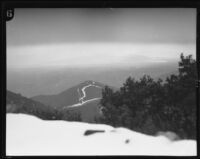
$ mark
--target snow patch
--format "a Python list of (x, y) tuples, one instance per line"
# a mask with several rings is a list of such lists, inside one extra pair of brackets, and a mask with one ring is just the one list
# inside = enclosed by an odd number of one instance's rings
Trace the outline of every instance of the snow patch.
[[(164, 136), (156, 136), (158, 137), (143, 134), (138, 132), (135, 132), (125, 128), (114, 128), (114, 127), (102, 124), (93, 124), (77, 122), (61, 121), (45, 121), (33, 116), (22, 114), (7, 114), (6, 133), (6, 155), (14, 156), (39, 155), (41, 156), (46, 155), (54, 155), (59, 156), (66, 155), (64, 156), (71, 155), (79, 156), (82, 155), (114, 155), (150, 155), (191, 156), (195, 156), (197, 152), (196, 151), (196, 140), (187, 140), (171, 141)], [(88, 130), (105, 131), (100, 133), (96, 133), (86, 136), (83, 134)]]

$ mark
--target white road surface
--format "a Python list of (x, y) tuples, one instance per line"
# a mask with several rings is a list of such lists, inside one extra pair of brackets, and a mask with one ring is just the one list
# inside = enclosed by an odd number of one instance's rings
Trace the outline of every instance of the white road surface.
[[(79, 103), (74, 104), (69, 106), (64, 106), (63, 109), (74, 107), (77, 107), (82, 106), (87, 103), (93, 101), (101, 99), (100, 97), (95, 98), (87, 100), (83, 100), (87, 97), (86, 93), (86, 89), (90, 87), (96, 87), (101, 89), (103, 87), (101, 87), (97, 85), (95, 85), (95, 82), (92, 82), (92, 84), (89, 84), (81, 88), (81, 93), (79, 87), (77, 90), (79, 98)], [(82, 96), (81, 94), (82, 91)]]

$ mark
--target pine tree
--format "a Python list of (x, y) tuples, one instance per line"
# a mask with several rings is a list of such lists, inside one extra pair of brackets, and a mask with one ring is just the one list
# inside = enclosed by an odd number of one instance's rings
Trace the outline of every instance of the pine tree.
[(101, 102), (103, 115), (101, 122), (115, 126), (123, 126), (131, 129), (140, 131), (144, 133), (151, 134), (155, 134), (159, 131), (172, 131), (176, 133), (183, 138), (196, 138), (196, 114), (195, 81), (197, 77), (197, 73), (196, 62), (191, 55), (185, 57), (182, 53), (180, 57), (179, 68), (179, 74), (167, 77), (164, 83), (161, 79), (154, 81), (150, 76), (144, 75), (141, 79), (137, 81), (129, 76), (119, 91), (114, 92), (113, 90), (106, 86), (102, 94), (102, 98)]

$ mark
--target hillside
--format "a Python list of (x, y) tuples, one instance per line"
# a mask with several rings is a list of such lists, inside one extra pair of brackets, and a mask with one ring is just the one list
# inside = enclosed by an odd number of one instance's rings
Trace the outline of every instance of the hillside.
[(58, 119), (60, 118), (58, 112), (54, 109), (53, 108), (43, 104), (22, 96), (19, 94), (17, 94), (8, 90), (7, 89), (6, 103), (6, 107), (7, 113), (22, 113), (34, 115), (40, 118), (45, 119), (53, 120), (54, 119)]
[(55, 95), (41, 95), (32, 97), (31, 99), (53, 107), (60, 108), (77, 104), (82, 103), (82, 102), (96, 98), (101, 98), (102, 87), (103, 89), (105, 85), (98, 82), (90, 81), (86, 81), (84, 82), (79, 84), (68, 89), (67, 90)]
[(65, 112), (69, 111), (77, 114), (80, 114), (81, 118), (81, 121), (86, 122), (92, 123), (95, 122), (95, 118), (97, 118), (101, 116), (100, 107), (100, 99), (98, 99), (96, 100), (85, 103), (82, 105), (77, 106), (73, 107), (74, 106), (70, 107), (65, 107), (60, 111), (62, 111), (64, 115), (65, 113)]
[[(87, 122), (94, 122), (94, 119), (99, 117), (100, 115), (100, 111), (99, 106), (100, 98), (95, 98), (89, 99), (92, 97), (97, 97), (93, 95), (100, 95), (99, 92), (93, 94), (89, 91), (95, 89), (90, 89), (90, 87), (87, 91), (88, 93), (86, 99), (84, 98), (83, 102), (82, 103), (78, 101), (80, 103), (74, 105), (66, 106), (59, 108), (48, 106), (39, 102), (22, 96), (22, 95), (9, 91), (7, 91), (7, 95), (6, 102), (7, 113), (19, 113), (28, 114), (36, 116), (45, 120), (51, 120), (55, 119), (62, 120), (74, 120), (74, 114), (79, 114), (80, 116), (80, 121)], [(80, 84), (80, 85), (84, 86), (84, 83)]]

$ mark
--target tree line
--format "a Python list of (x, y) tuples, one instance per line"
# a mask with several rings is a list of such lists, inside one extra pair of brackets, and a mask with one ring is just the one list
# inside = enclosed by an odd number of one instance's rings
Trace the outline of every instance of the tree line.
[(180, 60), (178, 64), (178, 75), (173, 74), (168, 77), (164, 80), (159, 79), (155, 80), (148, 75), (144, 75), (143, 77), (136, 81), (133, 77), (128, 77), (122, 87), (118, 91), (114, 91), (107, 86), (103, 89), (102, 94), (102, 99), (100, 103), (102, 110), (102, 117), (96, 120), (97, 122), (111, 125), (117, 127), (123, 126), (136, 131), (142, 132), (147, 134), (154, 135), (159, 131), (172, 131), (178, 134), (181, 138), (185, 138), (196, 139), (196, 96), (195, 81), (197, 78), (197, 71), (196, 60), (192, 59), (192, 55), (186, 56), (185, 57), (182, 52), (180, 56)]

